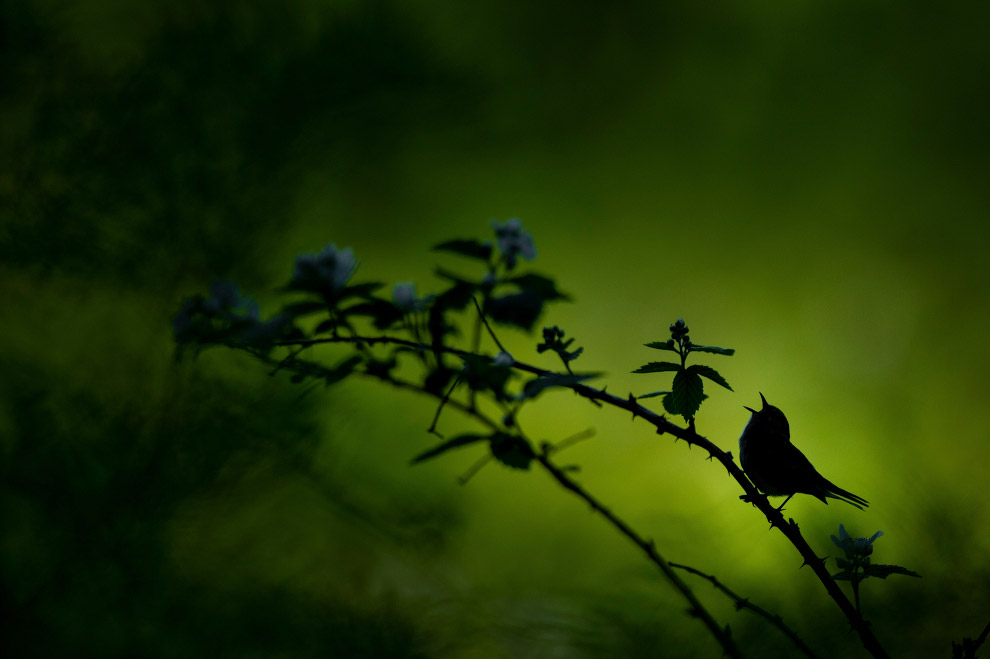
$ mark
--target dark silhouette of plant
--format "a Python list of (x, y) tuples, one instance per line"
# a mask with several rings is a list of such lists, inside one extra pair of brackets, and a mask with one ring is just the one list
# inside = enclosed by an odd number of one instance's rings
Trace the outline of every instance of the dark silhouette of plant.
[[(477, 268), (471, 275), (438, 268), (435, 272), (445, 284), (439, 292), (421, 296), (412, 282), (394, 284), (390, 297), (381, 296), (382, 282), (351, 282), (360, 266), (352, 250), (328, 244), (321, 251), (298, 256), (284, 293), (293, 297), (278, 312), (263, 320), (258, 306), (230, 282), (213, 283), (208, 294), (186, 298), (172, 322), (179, 353), (219, 346), (243, 350), (269, 366), (271, 375), (286, 371), (292, 383), (313, 387), (333, 385), (353, 376), (371, 378), (390, 386), (431, 396), (439, 403), (429, 430), (441, 441), (412, 458), (413, 464), (435, 459), (453, 450), (487, 449), (462, 482), (491, 460), (515, 470), (542, 469), (561, 486), (603, 516), (613, 528), (633, 543), (663, 574), (688, 605), (688, 613), (702, 622), (727, 656), (741, 656), (728, 626), (717, 622), (674, 568), (703, 576), (736, 601), (738, 607), (752, 609), (783, 630), (805, 655), (814, 656), (778, 616), (748, 604), (714, 577), (684, 565), (667, 563), (652, 540), (642, 536), (570, 476), (571, 468), (558, 465), (554, 454), (583, 435), (554, 444), (533, 442), (519, 423), (519, 411), (552, 389), (568, 389), (597, 405), (622, 409), (654, 426), (658, 434), (666, 433), (702, 449), (738, 482), (746, 498), (791, 542), (845, 616), (867, 650), (876, 657), (888, 656), (860, 611), (859, 584), (864, 578), (897, 573), (919, 576), (903, 567), (870, 565), (873, 539), (851, 539), (841, 526), (837, 543), (847, 552), (834, 579), (801, 534), (798, 525), (769, 504), (728, 453), (695, 431), (696, 416), (704, 399), (703, 378), (732, 391), (726, 379), (707, 364), (687, 364), (689, 356), (704, 353), (731, 357), (733, 349), (694, 344), (683, 318), (670, 325), (670, 339), (645, 344), (650, 348), (676, 353), (678, 362), (649, 362), (634, 373), (674, 372), (672, 389), (623, 398), (586, 384), (602, 374), (573, 371), (571, 364), (583, 353), (559, 326), (545, 327), (536, 353), (554, 352), (563, 364), (564, 372), (546, 369), (518, 360), (506, 351), (492, 326), (531, 331), (549, 303), (569, 299), (545, 273), (516, 271), (522, 261), (531, 261), (538, 255), (532, 237), (517, 219), (492, 223), (495, 242), (461, 238), (436, 245), (435, 250), (458, 255)], [(482, 429), (446, 437), (436, 430), (443, 411), (449, 407), (474, 420)], [(331, 365), (308, 356), (308, 350), (319, 344), (350, 345), (352, 353)], [(638, 400), (662, 395), (665, 412), (685, 418), (686, 428), (643, 406)], [(468, 349), (455, 346), (463, 321), (474, 322)], [(851, 581), (856, 603), (850, 603), (835, 580)], [(484, 331), (498, 349), (493, 355), (480, 350)], [(419, 364), (417, 375), (410, 369), (398, 365)]]

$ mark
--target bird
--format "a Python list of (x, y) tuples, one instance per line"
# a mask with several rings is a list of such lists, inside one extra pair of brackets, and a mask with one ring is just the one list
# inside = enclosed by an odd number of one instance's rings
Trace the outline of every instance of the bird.
[(780, 409), (768, 403), (764, 395), (760, 393), (764, 408), (758, 411), (745, 406), (752, 414), (739, 439), (740, 461), (744, 471), (758, 489), (768, 496), (788, 496), (778, 511), (797, 493), (809, 494), (828, 504), (827, 498), (837, 499), (861, 509), (868, 506), (868, 501), (835, 485), (820, 474), (802, 452), (791, 443), (788, 421)]

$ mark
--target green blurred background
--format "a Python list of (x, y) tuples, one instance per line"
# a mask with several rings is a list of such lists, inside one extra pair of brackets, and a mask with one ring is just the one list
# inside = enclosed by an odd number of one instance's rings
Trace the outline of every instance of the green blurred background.
[[(478, 457), (471, 450), (411, 469), (408, 458), (430, 445), (431, 402), (360, 381), (308, 395), (243, 356), (218, 350), (175, 363), (169, 321), (181, 298), (228, 277), (272, 308), (295, 255), (332, 241), (355, 248), (362, 278), (417, 282), (420, 292), (439, 288), (432, 266), (470, 267), (428, 249), (445, 238), (490, 236), (489, 220), (521, 217), (541, 253), (532, 268), (550, 274), (575, 300), (546, 314), (586, 348), (577, 368), (606, 371), (610, 392), (664, 389), (670, 379), (629, 373), (659, 354), (642, 347), (684, 316), (696, 342), (736, 347), (736, 357), (710, 357), (736, 393), (710, 387), (698, 429), (730, 451), (761, 391), (788, 414), (795, 442), (827, 477), (872, 501), (866, 512), (801, 496), (787, 506), (818, 553), (831, 555), (838, 524), (861, 536), (883, 529), (875, 561), (903, 565), (925, 576), (865, 583), (863, 606), (883, 644), (899, 656), (949, 656), (949, 640), (978, 634), (990, 614), (987, 460), (987, 238), (990, 90), (989, 5), (973, 3), (880, 2), (548, 3), (443, 0), (223, 3), (13, 0), (0, 4), (0, 387), (2, 654), (12, 657), (676, 657), (719, 656), (719, 650), (660, 576), (603, 521), (545, 477), (488, 466), (465, 488), (455, 481)], [(720, 467), (625, 415), (555, 392), (524, 413), (527, 429), (537, 438), (558, 439), (594, 426), (598, 433), (561, 456), (581, 466), (580, 481), (674, 560), (717, 575), (738, 592), (779, 613), (823, 656), (860, 656), (857, 640), (793, 548), (767, 526)], [(748, 656), (792, 656), (787, 639), (697, 580), (686, 577)], [(529, 335), (502, 334), (516, 358), (553, 367)], [(444, 433), (466, 427), (452, 412), (440, 422)]]

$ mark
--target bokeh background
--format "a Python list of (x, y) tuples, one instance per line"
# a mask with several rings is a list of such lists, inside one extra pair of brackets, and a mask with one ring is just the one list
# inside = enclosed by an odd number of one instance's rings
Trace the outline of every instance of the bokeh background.
[[(473, 265), (428, 249), (452, 237), (490, 238), (489, 220), (521, 217), (540, 251), (531, 268), (554, 276), (575, 302), (551, 307), (543, 322), (562, 325), (586, 351), (575, 367), (605, 371), (610, 392), (665, 389), (666, 379), (629, 372), (661, 354), (642, 347), (684, 316), (696, 342), (736, 347), (735, 357), (709, 357), (736, 391), (709, 386), (698, 429), (730, 451), (761, 391), (788, 414), (794, 440), (828, 478), (872, 501), (867, 512), (798, 496), (787, 507), (819, 554), (835, 554), (828, 536), (841, 524), (859, 536), (883, 530), (874, 560), (906, 566), (924, 575), (864, 583), (863, 607), (881, 641), (897, 656), (949, 656), (951, 640), (978, 634), (990, 615), (987, 374), (990, 55), (988, 4), (907, 2), (619, 2), (606, 5), (444, 0), (224, 3), (14, 0), (0, 3), (0, 474), (3, 655), (13, 657), (718, 657), (720, 651), (661, 577), (605, 523), (543, 475), (488, 465), (464, 488), (456, 480), (479, 456), (470, 449), (412, 469), (408, 459), (430, 445), (431, 402), (359, 381), (307, 395), (244, 356), (216, 350), (175, 362), (169, 320), (181, 300), (219, 278), (234, 279), (272, 311), (295, 255), (333, 242), (356, 249), (361, 277), (437, 290), (436, 263), (468, 272)], [(524, 413), (531, 435), (553, 440), (594, 427), (597, 434), (560, 457), (581, 466), (580, 482), (649, 538), (667, 558), (709, 572), (787, 621), (822, 656), (861, 656), (859, 643), (795, 551), (747, 504), (721, 468), (626, 416), (557, 391)], [(796, 652), (780, 634), (691, 576), (686, 577), (748, 656), (792, 656)], [(535, 354), (536, 336), (501, 332), (516, 358), (552, 367), (553, 359)], [(467, 426), (451, 412), (440, 423), (447, 434)]]

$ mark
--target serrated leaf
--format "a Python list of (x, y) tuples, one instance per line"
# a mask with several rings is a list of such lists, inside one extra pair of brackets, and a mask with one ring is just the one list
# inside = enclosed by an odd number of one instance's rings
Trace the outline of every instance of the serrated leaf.
[(491, 437), (490, 448), (493, 456), (504, 465), (517, 469), (528, 469), (534, 456), (534, 452), (526, 440), (520, 437), (503, 433), (496, 433)]
[(878, 577), (883, 579), (892, 574), (901, 574), (920, 578), (921, 575), (913, 571), (900, 566), (892, 565), (868, 565), (863, 568), (863, 574), (866, 576)]
[(704, 352), (729, 356), (733, 356), (735, 349), (717, 347), (715, 346), (706, 346), (692, 345), (687, 349), (691, 352)]
[(650, 362), (631, 372), (634, 373), (649, 373), (658, 372), (681, 371), (681, 365), (676, 363), (668, 362)]
[(670, 414), (675, 415), (679, 415), (681, 412), (676, 406), (674, 401), (673, 392), (668, 392), (662, 400), (663, 408)]
[(287, 314), (294, 317), (320, 312), (327, 313), (327, 303), (312, 301), (304, 301), (288, 304), (282, 308), (281, 313)]
[(844, 580), (851, 581), (855, 578), (855, 573), (849, 570), (845, 570), (832, 575), (833, 580)]
[(492, 251), (492, 244), (478, 241), (473, 239), (456, 239), (436, 245), (432, 248), (435, 251), (445, 251), (454, 253), (471, 258), (479, 259), (487, 262), (490, 258)]
[(544, 276), (532, 273), (506, 279), (505, 283), (516, 285), (521, 291), (528, 291), (537, 294), (545, 301), (556, 300), (570, 300), (568, 296), (557, 289), (554, 280)]
[(418, 455), (412, 459), (411, 463), (416, 464), (435, 457), (452, 449), (468, 445), (479, 441), (488, 439), (489, 435), (463, 434), (452, 438), (435, 447), (424, 452)]
[(499, 400), (506, 399), (505, 385), (508, 379), (514, 374), (510, 366), (494, 364), (489, 358), (472, 355), (465, 355), (464, 360), (465, 366), (461, 376), (470, 389), (474, 391), (492, 391)]
[(696, 373), (732, 391), (731, 387), (725, 379), (715, 370), (705, 365), (696, 364), (688, 367), (687, 372)]
[(663, 391), (658, 391), (636, 396), (634, 398), (640, 399), (656, 397), (661, 395), (665, 395), (671, 393), (668, 389)]
[(324, 384), (328, 386), (344, 379), (354, 372), (356, 366), (363, 362), (363, 357), (356, 355), (347, 358), (331, 369), (326, 369), (323, 374)]
[(672, 394), (674, 406), (680, 411), (676, 412), (686, 418), (692, 418), (699, 408), (705, 396), (703, 392), (703, 384), (701, 378), (698, 374), (686, 371), (678, 371), (674, 377), (672, 385)]
[(338, 300), (342, 300), (354, 297), (368, 298), (374, 292), (383, 286), (384, 284), (380, 282), (369, 282), (346, 287), (338, 291), (334, 297)]
[(562, 387), (569, 388), (586, 380), (601, 376), (601, 373), (587, 373), (583, 374), (555, 374), (538, 377), (529, 381), (524, 385), (521, 397), (527, 399), (531, 399), (535, 398), (546, 389), (554, 387)]
[(386, 329), (403, 318), (404, 314), (402, 310), (389, 301), (377, 298), (371, 298), (366, 301), (355, 304), (345, 309), (341, 310), (341, 314), (345, 316), (350, 315), (356, 315), (367, 316), (372, 318), (374, 326), (378, 329)]
[(531, 291), (521, 291), (521, 292), (500, 297), (488, 299), (485, 311), (496, 323), (514, 325), (526, 330), (530, 331), (542, 312), (544, 299), (538, 294)]
[(666, 341), (657, 341), (644, 344), (646, 347), (674, 352), (678, 352), (675, 346), (667, 345)]

